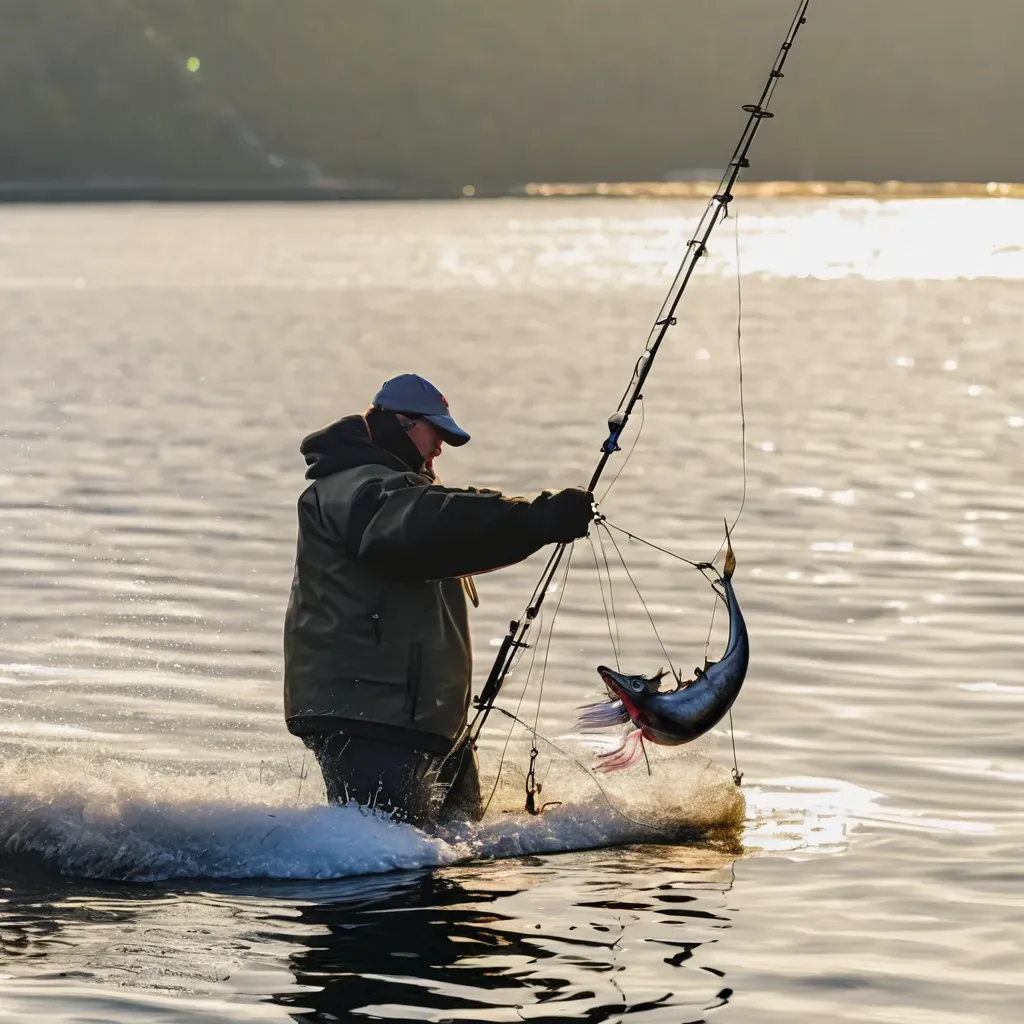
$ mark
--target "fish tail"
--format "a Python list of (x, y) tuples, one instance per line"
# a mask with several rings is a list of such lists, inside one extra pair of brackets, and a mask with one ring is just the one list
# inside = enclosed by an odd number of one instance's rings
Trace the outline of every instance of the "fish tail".
[(593, 704), (583, 706), (577, 710), (583, 713), (577, 718), (577, 725), (583, 729), (600, 729), (628, 723), (631, 719), (628, 712), (620, 699), (613, 701), (603, 701)]

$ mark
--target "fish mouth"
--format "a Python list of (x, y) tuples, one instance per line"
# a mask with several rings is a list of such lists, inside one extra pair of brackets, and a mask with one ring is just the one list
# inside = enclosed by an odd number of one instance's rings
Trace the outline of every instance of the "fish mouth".
[(624, 682), (624, 677), (619, 673), (602, 664), (597, 670), (609, 693), (614, 698), (619, 698), (623, 689), (625, 689)]

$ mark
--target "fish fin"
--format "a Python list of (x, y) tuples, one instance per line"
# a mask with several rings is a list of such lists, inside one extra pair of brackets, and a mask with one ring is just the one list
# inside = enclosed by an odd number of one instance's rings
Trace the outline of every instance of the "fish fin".
[(722, 577), (724, 581), (732, 578), (736, 568), (736, 558), (731, 543), (731, 536), (727, 521), (725, 521), (725, 527), (727, 548)]
[(695, 666), (693, 670), (693, 679), (683, 681), (681, 674), (678, 678), (679, 688), (685, 688), (699, 682), (708, 672), (713, 667), (719, 663), (705, 657), (704, 667)]
[(645, 755), (643, 744), (643, 733), (638, 729), (628, 733), (623, 744), (614, 751), (599, 755), (595, 770), (605, 773), (627, 769), (639, 761), (641, 757)]
[(593, 704), (585, 705), (577, 709), (582, 713), (577, 720), (577, 726), (585, 730), (605, 728), (625, 724), (630, 721), (630, 714), (620, 699), (614, 701), (604, 701)]

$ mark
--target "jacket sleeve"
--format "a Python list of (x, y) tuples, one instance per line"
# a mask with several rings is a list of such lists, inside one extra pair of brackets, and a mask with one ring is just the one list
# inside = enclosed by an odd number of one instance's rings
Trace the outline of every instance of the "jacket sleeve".
[(414, 474), (368, 481), (351, 498), (342, 522), (336, 523), (348, 553), (362, 564), (395, 579), (441, 579), (485, 572), (521, 561), (539, 550), (546, 542), (534, 524), (528, 500), (507, 497), (498, 492), (471, 488), (451, 488), (431, 483)]

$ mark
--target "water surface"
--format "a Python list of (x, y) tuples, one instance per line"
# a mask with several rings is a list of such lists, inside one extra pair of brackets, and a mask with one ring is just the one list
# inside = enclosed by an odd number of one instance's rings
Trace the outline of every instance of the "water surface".
[[(1023, 204), (1014, 200), (745, 200), (718, 233), (645, 390), (640, 440), (601, 506), (612, 522), (697, 561), (715, 554), (744, 492), (736, 349), (738, 300), (742, 301), (748, 499), (736, 530), (737, 588), (751, 630), (752, 665), (734, 720), (742, 790), (733, 787), (728, 730), (597, 786), (572, 760), (593, 763), (594, 745), (573, 730), (573, 708), (600, 695), (594, 666), (618, 656), (630, 672), (702, 663), (714, 597), (693, 570), (633, 541), (621, 546), (639, 595), (606, 544), (617, 627), (609, 628), (603, 552), (582, 541), (534, 636), (539, 645), (508, 682), (504, 704), (530, 722), (539, 721), (543, 799), (561, 803), (537, 820), (521, 812), (529, 734), (495, 715), (485, 737), (484, 771), (501, 774), (487, 820), (435, 836), (324, 803), (315, 768), (282, 726), (280, 636), (294, 547), (294, 502), (302, 486), (300, 436), (340, 414), (361, 410), (384, 378), (411, 368), (440, 383), (474, 442), (438, 460), (443, 480), (527, 494), (588, 479), (615, 406), (702, 206), (694, 202), (592, 200), (326, 206), (13, 208), (0, 215), (0, 284), (5, 310), (0, 461), (0, 1020), (518, 1020), (995, 1022), (1013, 1020), (1024, 1001), (1020, 973), (1023, 754), (1019, 740), (1024, 572)], [(482, 603), (473, 620), (480, 677), (540, 571), (541, 558), (479, 579)], [(725, 640), (719, 615), (707, 649), (713, 658)]]

